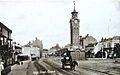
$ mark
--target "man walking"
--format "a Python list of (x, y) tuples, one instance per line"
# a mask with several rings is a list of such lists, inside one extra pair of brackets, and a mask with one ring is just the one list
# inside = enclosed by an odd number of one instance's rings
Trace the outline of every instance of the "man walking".
[(76, 64), (78, 67), (78, 65), (77, 61), (73, 60), (72, 63), (72, 70), (76, 71), (75, 70)]

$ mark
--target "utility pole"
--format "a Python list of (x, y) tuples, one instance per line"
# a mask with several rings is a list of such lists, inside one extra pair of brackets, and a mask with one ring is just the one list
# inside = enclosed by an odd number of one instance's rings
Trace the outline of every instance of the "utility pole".
[(108, 39), (109, 37), (109, 31), (110, 33), (109, 29), (110, 31), (110, 26), (109, 26), (111, 22), (111, 18), (109, 19), (108, 28)]
[[(109, 31), (110, 33), (109, 29), (110, 31), (110, 26), (109, 26), (111, 22), (111, 18), (109, 19), (108, 28), (108, 39), (109, 37)], [(110, 44), (111, 40), (109, 38), (107, 46), (109, 47), (107, 47), (110, 52)]]

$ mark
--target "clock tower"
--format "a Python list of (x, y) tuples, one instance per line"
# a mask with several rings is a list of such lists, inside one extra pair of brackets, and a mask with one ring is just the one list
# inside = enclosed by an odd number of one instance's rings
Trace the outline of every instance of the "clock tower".
[(78, 18), (78, 13), (75, 9), (75, 0), (74, 3), (74, 9), (72, 13), (71, 11), (72, 17), (70, 20), (70, 36), (71, 46), (74, 46), (79, 47), (79, 45), (80, 41), (78, 40), (80, 40), (79, 37), (79, 24), (80, 20)]

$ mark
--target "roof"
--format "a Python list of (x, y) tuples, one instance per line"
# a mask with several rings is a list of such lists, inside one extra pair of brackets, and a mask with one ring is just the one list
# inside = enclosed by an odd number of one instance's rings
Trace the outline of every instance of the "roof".
[(6, 29), (7, 30), (12, 33), (12, 30), (7, 27), (2, 23), (0, 21), (0, 27), (2, 27)]
[(85, 37), (79, 36), (82, 38), (79, 40), (85, 40), (83, 39), (91, 38), (97, 41), (94, 37), (89, 35), (88, 33)]
[(70, 13), (72, 14), (77, 13), (79, 13), (75, 11), (77, 10), (73, 10), (74, 11)]
[(110, 37), (106, 39), (106, 38), (102, 40), (106, 41), (115, 40), (120, 40), (120, 36), (112, 36), (114, 37)]
[(116, 40), (120, 40), (120, 36), (114, 36), (113, 39)]

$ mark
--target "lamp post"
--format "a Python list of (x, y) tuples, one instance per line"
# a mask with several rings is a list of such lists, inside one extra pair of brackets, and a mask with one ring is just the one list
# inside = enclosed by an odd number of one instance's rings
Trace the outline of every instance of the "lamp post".
[(102, 59), (103, 57), (103, 51), (104, 43), (102, 41)]
[(106, 40), (102, 39), (102, 59), (104, 55), (103, 53), (104, 51), (104, 41)]

